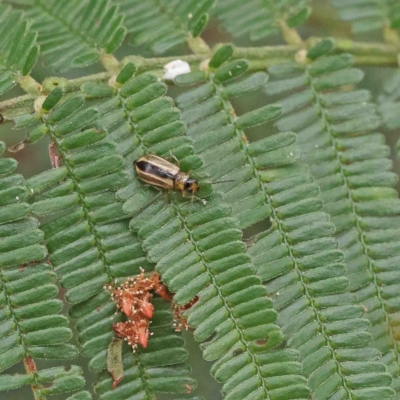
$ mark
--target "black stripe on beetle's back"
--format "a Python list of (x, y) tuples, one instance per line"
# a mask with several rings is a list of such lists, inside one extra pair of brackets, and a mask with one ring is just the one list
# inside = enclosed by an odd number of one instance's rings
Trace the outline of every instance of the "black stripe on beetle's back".
[(170, 179), (174, 180), (176, 174), (172, 174), (148, 162), (144, 161), (138, 161), (134, 163), (136, 165), (138, 169), (149, 174), (154, 175), (161, 178)]

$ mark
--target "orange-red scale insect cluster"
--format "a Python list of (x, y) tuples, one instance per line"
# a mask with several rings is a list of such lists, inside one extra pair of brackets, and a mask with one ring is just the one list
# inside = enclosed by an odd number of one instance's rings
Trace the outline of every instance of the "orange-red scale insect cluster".
[[(124, 313), (127, 319), (123, 322), (119, 322), (113, 325), (113, 330), (119, 337), (128, 342), (134, 352), (139, 345), (146, 349), (149, 337), (153, 334), (149, 330), (150, 321), (153, 316), (154, 308), (151, 302), (154, 293), (156, 293), (166, 300), (173, 302), (173, 296), (163, 284), (160, 279), (160, 277), (155, 271), (147, 276), (142, 268), (140, 274), (134, 277), (130, 277), (123, 283), (117, 287), (110, 285), (105, 286), (104, 288), (111, 291), (111, 296), (116, 304), (118, 309)], [(198, 301), (197, 295), (192, 301), (182, 306), (173, 303), (174, 323), (173, 325), (176, 331), (186, 330), (190, 328), (183, 313)]]
[(140, 343), (143, 348), (147, 348), (148, 339), (151, 334), (149, 330), (149, 325), (155, 309), (151, 303), (154, 291), (166, 300), (171, 301), (171, 296), (166, 288), (161, 282), (158, 274), (154, 272), (150, 275), (146, 276), (142, 268), (141, 273), (135, 277), (129, 278), (119, 287), (108, 286), (104, 287), (111, 291), (111, 296), (120, 310), (126, 315), (127, 319), (125, 322), (119, 322), (113, 325), (114, 332), (131, 346), (134, 352)]

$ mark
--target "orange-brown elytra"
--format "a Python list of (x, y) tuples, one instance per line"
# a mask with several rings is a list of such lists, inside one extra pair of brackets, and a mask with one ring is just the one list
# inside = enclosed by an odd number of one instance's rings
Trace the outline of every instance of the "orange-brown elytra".
[(198, 192), (200, 188), (197, 180), (190, 177), (188, 173), (182, 172), (178, 166), (162, 158), (152, 154), (148, 154), (141, 157), (134, 162), (136, 172), (139, 178), (150, 185), (170, 190), (175, 190), (180, 191), (183, 196), (187, 193), (193, 196), (194, 193)]

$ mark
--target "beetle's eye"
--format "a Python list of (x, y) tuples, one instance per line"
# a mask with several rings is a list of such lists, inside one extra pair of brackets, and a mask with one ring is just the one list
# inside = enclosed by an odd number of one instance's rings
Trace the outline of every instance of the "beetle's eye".
[(189, 181), (186, 181), (184, 185), (184, 189), (188, 191), (192, 190), (191, 189), (191, 185), (193, 184)]

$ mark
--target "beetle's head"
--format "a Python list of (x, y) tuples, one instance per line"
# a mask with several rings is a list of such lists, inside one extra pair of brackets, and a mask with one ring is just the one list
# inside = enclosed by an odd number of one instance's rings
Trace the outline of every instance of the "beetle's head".
[(185, 181), (184, 186), (184, 191), (185, 191), (190, 194), (192, 194), (197, 193), (200, 188), (198, 183), (197, 180), (191, 178), (187, 178)]

